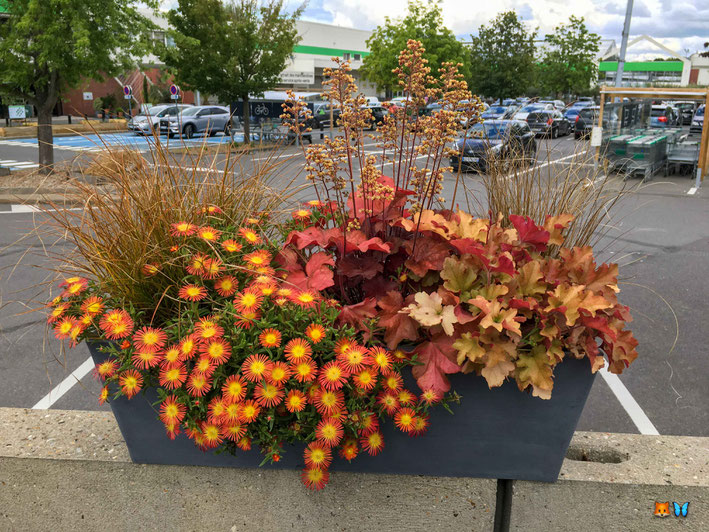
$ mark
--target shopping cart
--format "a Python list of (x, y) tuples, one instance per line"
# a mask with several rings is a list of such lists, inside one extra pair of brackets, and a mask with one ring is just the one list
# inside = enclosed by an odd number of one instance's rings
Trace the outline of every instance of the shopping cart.
[(700, 145), (699, 141), (689, 141), (685, 139), (669, 147), (666, 162), (666, 174), (671, 169), (676, 173), (680, 173), (684, 170), (688, 170), (690, 176), (694, 175), (698, 162), (700, 150)]
[(626, 178), (640, 174), (643, 180), (649, 180), (659, 169), (663, 167), (667, 156), (667, 137), (664, 135), (659, 136), (655, 135), (646, 135), (630, 140), (627, 144), (626, 154), (628, 159), (626, 166), (624, 167)]

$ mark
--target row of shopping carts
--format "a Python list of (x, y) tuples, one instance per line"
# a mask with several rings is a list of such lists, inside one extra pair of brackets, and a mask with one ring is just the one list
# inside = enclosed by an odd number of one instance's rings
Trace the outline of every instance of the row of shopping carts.
[(609, 137), (603, 142), (602, 151), (607, 162), (609, 170), (621, 173), (626, 178), (638, 176), (645, 180), (649, 180), (661, 169), (665, 169), (666, 173), (672, 170), (678, 172), (687, 171), (691, 176), (696, 168), (699, 156), (699, 141), (688, 135), (680, 129), (644, 129)]

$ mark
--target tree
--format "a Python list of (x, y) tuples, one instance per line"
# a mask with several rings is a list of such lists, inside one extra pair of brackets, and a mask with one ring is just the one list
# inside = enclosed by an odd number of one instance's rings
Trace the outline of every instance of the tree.
[(37, 109), (38, 125), (37, 131), (40, 169), (47, 174), (53, 169), (52, 111), (61, 95), (67, 90), (76, 87), (86, 78), (101, 80), (104, 76), (122, 73), (134, 67), (135, 59), (147, 50), (147, 30), (152, 24), (139, 14), (136, 7), (139, 3), (153, 7), (157, 4), (154, 0), (24, 0), (9, 0), (5, 2), (9, 16), (0, 26), (0, 94), (12, 99), (32, 104)]
[(471, 57), (471, 90), (479, 94), (496, 97), (501, 101), (505, 98), (516, 97), (525, 92), (531, 85), (534, 79), (535, 67), (535, 44), (536, 30), (528, 30), (515, 11), (509, 11), (498, 14), (487, 26), (481, 25), (477, 36), (471, 36), (472, 44), (470, 51)]
[(168, 19), (173, 29), (170, 33), (175, 41), (175, 47), (164, 47), (160, 53), (161, 58), (174, 72), (179, 83), (187, 88), (215, 96), (224, 103), (242, 99), (245, 141), (250, 142), (249, 111), (249, 96), (258, 96), (278, 83), (279, 77), (299, 40), (295, 23), (302, 12), (302, 7), (289, 14), (285, 11), (284, 0), (234, 0), (226, 5), (220, 0), (179, 0), (177, 9), (169, 11)]
[(470, 76), (469, 55), (464, 46), (443, 23), (441, 7), (438, 2), (424, 3), (417, 0), (408, 0), (408, 14), (402, 19), (393, 20), (386, 16), (384, 25), (377, 27), (366, 42), (370, 52), (364, 59), (360, 71), (363, 78), (373, 83), (380, 89), (389, 92), (398, 88), (398, 77), (391, 71), (398, 67), (399, 52), (406, 48), (409, 38), (422, 42), (426, 51), (424, 55), (435, 74), (442, 62), (455, 62), (464, 65), (459, 69), (466, 79)]
[(576, 94), (588, 90), (593, 80), (597, 78), (598, 72), (598, 66), (596, 60), (601, 39), (599, 35), (588, 31), (583, 18), (578, 18), (572, 15), (568, 24), (562, 24), (556, 27), (552, 33), (545, 36), (545, 45), (539, 71), (541, 85), (549, 92), (557, 94)]

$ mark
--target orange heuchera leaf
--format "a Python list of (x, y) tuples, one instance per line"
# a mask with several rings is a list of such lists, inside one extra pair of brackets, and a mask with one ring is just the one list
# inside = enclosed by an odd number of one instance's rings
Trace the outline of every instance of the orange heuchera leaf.
[(481, 345), (479, 336), (473, 336), (472, 333), (464, 333), (453, 343), (453, 347), (458, 350), (457, 363), (462, 366), (467, 360), (473, 363), (477, 363), (482, 359), (486, 352), (485, 347)]
[(575, 216), (568, 214), (563, 214), (556, 216), (547, 216), (544, 225), (544, 229), (549, 232), (550, 236), (548, 244), (553, 245), (562, 245), (564, 240), (562, 233), (565, 228), (572, 222)]
[(447, 242), (441, 240), (436, 237), (418, 237), (414, 248), (412, 242), (408, 241), (404, 244), (410, 254), (405, 266), (418, 276), (423, 277), (429, 270), (440, 271), (443, 266), (444, 260), (450, 255), (451, 249)]
[(481, 296), (475, 298), (470, 300), (469, 303), (480, 309), (483, 316), (479, 326), (484, 329), (493, 328), (500, 332), (504, 329), (516, 334), (521, 335), (520, 324), (516, 319), (517, 313), (517, 309), (507, 309), (503, 307), (503, 303), (497, 300), (489, 301)]
[(384, 340), (390, 350), (394, 350), (403, 339), (414, 340), (418, 339), (418, 325), (409, 315), (400, 312), (403, 305), (403, 299), (400, 293), (395, 291), (389, 291), (384, 297), (379, 300), (377, 304), (381, 309), (378, 325), (385, 328)]
[(566, 318), (566, 325), (571, 326), (575, 323), (579, 316), (578, 308), (581, 302), (581, 295), (584, 289), (584, 285), (570, 285), (566, 283), (557, 286), (552, 296), (549, 297), (549, 305), (545, 308), (545, 312), (557, 311), (562, 313)]
[(451, 341), (445, 337), (434, 338), (431, 341), (419, 344), (414, 351), (422, 365), (417, 365), (413, 367), (412, 372), (417, 381), (418, 386), (423, 390), (432, 389), (438, 393), (444, 393), (450, 391), (450, 383), (446, 375), (460, 372), (460, 368), (455, 361), (456, 353), (451, 344)]
[(305, 271), (308, 277), (308, 284), (310, 288), (319, 291), (334, 285), (332, 270), (326, 266), (334, 266), (334, 260), (330, 255), (324, 252), (318, 252), (311, 256), (305, 268)]
[(449, 227), (456, 236), (461, 239), (471, 239), (483, 242), (485, 241), (489, 228), (489, 221), (481, 218), (477, 218), (464, 211), (458, 210), (453, 219), (449, 223)]
[(450, 228), (449, 222), (440, 214), (438, 214), (431, 210), (425, 210), (414, 214), (409, 218), (401, 218), (395, 222), (395, 225), (402, 227), (410, 232), (417, 231), (431, 231), (447, 239), (449, 238)]
[(354, 328), (365, 332), (364, 337), (366, 342), (370, 336), (369, 328), (364, 323), (365, 320), (374, 318), (376, 315), (376, 298), (370, 297), (359, 303), (352, 305), (343, 306), (340, 310), (337, 323), (350, 325)]
[(512, 342), (504, 342), (500, 339), (489, 345), (484, 359), (485, 367), (481, 370), (481, 374), (486, 380), (490, 388), (501, 386), (505, 379), (514, 371), (516, 366), (512, 360), (511, 354), (517, 350)]
[(516, 379), (520, 390), (523, 390), (532, 385), (532, 395), (544, 399), (550, 399), (553, 386), (553, 366), (555, 362), (550, 356), (546, 349), (543, 345), (536, 345), (529, 354), (520, 353), (516, 363)]
[(541, 267), (540, 261), (535, 260), (527, 263), (518, 269), (518, 273), (516, 277), (519, 289), (517, 296), (533, 296), (545, 293), (547, 289), (547, 284), (543, 282), (544, 276)]
[(477, 277), (476, 270), (469, 260), (461, 259), (454, 257), (447, 257), (444, 261), (443, 268), (439, 276), (444, 280), (444, 287), (448, 290), (455, 293), (467, 292), (471, 289)]

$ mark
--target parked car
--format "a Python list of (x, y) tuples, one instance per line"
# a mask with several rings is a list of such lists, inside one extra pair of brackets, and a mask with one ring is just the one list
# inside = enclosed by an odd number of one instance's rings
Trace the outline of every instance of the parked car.
[(219, 106), (196, 106), (185, 109), (180, 112), (179, 116), (175, 116), (160, 119), (160, 134), (166, 134), (170, 137), (180, 134), (187, 138), (191, 138), (198, 133), (202, 133), (213, 135), (219, 132), (223, 132), (229, 135), (230, 129), (231, 116), (228, 108)]
[(600, 107), (596, 106), (590, 106), (582, 109), (575, 120), (574, 129), (574, 137), (577, 139), (588, 136), (591, 132), (592, 129), (598, 122)]
[(569, 134), (571, 130), (571, 125), (560, 111), (555, 110), (553, 111), (547, 111), (533, 112), (529, 114), (526, 120), (533, 132), (538, 135), (549, 136), (554, 139), (560, 136), (565, 136)]
[(563, 110), (566, 106), (566, 105), (563, 101), (559, 100), (541, 100), (537, 103), (546, 104), (551, 104), (555, 109), (559, 110)]
[(584, 107), (580, 106), (573, 106), (571, 107), (570, 107), (565, 111), (563, 113), (566, 118), (570, 123), (574, 123), (576, 119), (580, 112)]
[(672, 106), (679, 111), (681, 125), (691, 125), (692, 119), (694, 115), (695, 111), (697, 107), (695, 102), (687, 101), (681, 101), (677, 102), (673, 102)]
[(701, 134), (702, 132), (705, 115), (705, 105), (701, 105), (695, 113), (690, 126), (690, 133), (697, 133)]
[(380, 105), (381, 103), (378, 98), (379, 97), (373, 96), (368, 96), (366, 97), (367, 105), (370, 106)]
[(525, 106), (515, 113), (514, 118), (516, 120), (526, 120), (529, 113), (547, 110), (554, 110), (554, 106), (551, 104), (538, 103), (534, 103)]
[(664, 128), (678, 126), (680, 122), (679, 114), (674, 107), (667, 105), (652, 105), (650, 112), (650, 120), (649, 127)]
[(588, 102), (592, 105), (594, 104), (594, 100), (592, 97), (582, 96), (583, 97), (578, 97), (577, 102)]
[(508, 110), (508, 106), (501, 106), (493, 105), (480, 115), (484, 120), (497, 119), (503, 119)]
[(127, 126), (129, 130), (133, 131), (137, 134), (151, 134), (153, 130), (159, 130), (159, 123), (161, 118), (173, 116), (177, 116), (178, 111), (193, 106), (190, 104), (162, 104), (150, 107), (145, 113), (141, 113), (135, 116), (128, 121)]
[(485, 122), (476, 124), (469, 129), (465, 138), (459, 139), (456, 143), (457, 154), (451, 157), (450, 164), (455, 171), (460, 163), (464, 170), (486, 171), (491, 158), (516, 159), (521, 157), (528, 162), (535, 160), (537, 149), (535, 135), (525, 122), (513, 120), (490, 120)]
[[(330, 127), (330, 102), (315, 102), (314, 104), (313, 115), (316, 125), (313, 129), (328, 128)], [(339, 108), (333, 106), (332, 113), (335, 128), (337, 126), (341, 112)]]
[(372, 114), (372, 129), (384, 122), (384, 118), (390, 113), (381, 105), (369, 105), (368, 108)]

